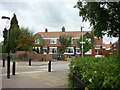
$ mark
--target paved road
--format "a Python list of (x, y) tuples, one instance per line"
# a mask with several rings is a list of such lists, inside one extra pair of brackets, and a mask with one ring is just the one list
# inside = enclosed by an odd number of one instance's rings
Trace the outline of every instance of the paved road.
[(16, 68), (16, 74), (14, 77), (12, 74), (10, 79), (8, 79), (6, 77), (6, 67), (2, 68), (1, 67), (0, 69), (2, 69), (2, 73), (1, 75), (3, 79), (2, 80), (2, 84), (3, 88), (67, 88), (67, 76), (69, 67), (68, 64), (69, 66), (69, 61), (55, 61), (57, 62), (52, 62), (52, 72), (48, 72), (48, 65), (47, 67), (48, 62), (32, 62), (32, 66), (28, 66), (28, 62), (17, 62), (16, 65), (17, 65)]
[[(28, 62), (16, 62), (16, 72), (24, 72), (37, 71), (48, 71), (48, 62), (32, 62), (32, 65), (30, 66), (29, 67)], [(69, 69), (69, 61), (56, 61), (51, 63), (52, 65), (51, 64), (52, 71), (60, 70), (64, 70)], [(3, 67), (5, 68), (1, 68), (0, 69), (2, 69), (2, 74), (6, 74), (7, 70), (6, 72), (7, 68), (6, 70), (7, 67)], [(12, 61), (10, 65), (11, 65), (10, 68), (11, 66), (11, 71), (12, 73)]]

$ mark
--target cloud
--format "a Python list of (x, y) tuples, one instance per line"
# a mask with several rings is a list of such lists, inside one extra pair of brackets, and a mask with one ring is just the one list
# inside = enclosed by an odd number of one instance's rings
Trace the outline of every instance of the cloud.
[[(73, 0), (70, 1), (72, 2), (62, 1), (60, 2), (52, 0), (54, 2), (47, 1), (41, 2), (43, 1), (38, 2), (38, 0), (32, 1), (28, 1), (24, 0), (20, 1), (20, 0), (18, 2), (13, 0), (8, 0), (10, 1), (5, 0), (1, 3), (0, 16), (0, 17), (4, 15), (9, 17), (12, 18), (14, 12), (16, 14), (20, 27), (27, 27), (32, 31), (35, 33), (40, 32), (45, 30), (45, 28), (48, 28), (49, 31), (60, 31), (63, 26), (69, 31), (74, 30), (75, 32), (75, 30), (79, 31), (81, 26), (84, 26), (84, 29), (82, 30), (88, 31), (86, 30), (91, 30), (89, 23), (90, 22), (82, 22), (82, 18), (80, 17), (79, 16), (79, 10), (77, 8), (73, 8), (76, 3), (77, 2), (73, 2)], [(2, 37), (2, 32), (4, 28), (5, 24), (6, 21), (0, 19), (0, 37)]]
[(104, 43), (109, 44), (111, 41), (113, 43), (118, 40), (118, 37), (115, 38), (111, 37), (107, 37), (107, 35), (105, 35), (103, 41)]

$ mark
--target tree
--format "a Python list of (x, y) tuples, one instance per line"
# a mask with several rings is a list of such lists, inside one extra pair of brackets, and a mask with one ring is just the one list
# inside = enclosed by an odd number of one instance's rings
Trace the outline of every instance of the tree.
[[(14, 14), (11, 20), (9, 32), (10, 32), (10, 38), (9, 36), (10, 40), (9, 46), (10, 45), (9, 47), (10, 51), (14, 52), (15, 51), (17, 46), (17, 42), (16, 41), (20, 33), (18, 22), (15, 14)], [(3, 39), (4, 37), (3, 46), (2, 45), (3, 52), (7, 53), (5, 52), (7, 52), (8, 45), (7, 41), (8, 43), (8, 30), (5, 28), (3, 32)]]
[(3, 45), (6, 45), (7, 43), (7, 37), (8, 31), (5, 27), (4, 29), (3, 34), (4, 42), (3, 40)]
[[(91, 49), (93, 48), (93, 43), (90, 41), (86, 39), (88, 38), (83, 37), (83, 42), (85, 42), (83, 45), (83, 55)], [(79, 47), (81, 52), (82, 52), (82, 44), (79, 42), (82, 42), (82, 38), (81, 36), (78, 42), (77, 41), (78, 47)]]
[(59, 41), (62, 49), (61, 49), (60, 53), (63, 54), (65, 52), (66, 48), (70, 46), (72, 41), (72, 37), (70, 36), (62, 35), (59, 37)]
[(2, 46), (3, 42), (0, 42), (0, 53), (2, 53)]
[(7, 53), (7, 43), (8, 39), (7, 41), (8, 34), (8, 30), (5, 28), (3, 32), (3, 38), (4, 38), (2, 46), (2, 51), (3, 53)]
[(120, 1), (118, 2), (85, 2), (85, 0), (82, 0), (82, 2), (77, 2), (77, 5), (76, 3), (75, 8), (77, 8), (81, 11), (79, 11), (79, 16), (82, 16), (83, 17), (83, 21), (87, 21), (87, 20), (89, 21), (91, 26), (93, 26), (94, 31), (95, 35), (98, 35), (96, 36), (101, 37), (106, 34), (111, 37), (114, 36), (112, 37), (117, 37), (119, 38), (118, 41), (119, 46), (118, 51), (120, 56)]
[(17, 43), (18, 43), (17, 48), (18, 50), (23, 51), (31, 51), (34, 49), (32, 49), (34, 46), (34, 37), (32, 32), (30, 32), (28, 28), (24, 29), (26, 28), (21, 28), (21, 33), (18, 38)]
[(10, 30), (10, 51), (15, 52), (17, 49), (17, 45), (18, 45), (17, 41), (19, 36), (21, 32), (19, 28), (19, 27), (16, 15), (14, 13), (12, 20), (11, 18), (10, 28), (9, 32)]

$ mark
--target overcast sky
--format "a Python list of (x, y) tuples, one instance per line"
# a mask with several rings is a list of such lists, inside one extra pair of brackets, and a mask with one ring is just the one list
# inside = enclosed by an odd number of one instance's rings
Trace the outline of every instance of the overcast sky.
[[(61, 28), (64, 26), (67, 32), (68, 31), (80, 31), (80, 27), (82, 26), (84, 27), (83, 30), (88, 31), (92, 30), (91, 29), (89, 23), (90, 22), (82, 22), (82, 18), (80, 17), (79, 16), (79, 10), (77, 8), (73, 8), (76, 3), (76, 1), (68, 1), (70, 2), (61, 1), (59, 2), (55, 0), (52, 0), (52, 2), (45, 0), (46, 1), (38, 0), (33, 0), (26, 1), (28, 0), (20, 1), (17, 2), (13, 0), (2, 0), (0, 3), (0, 17), (3, 16), (7, 16), (11, 18), (13, 17), (13, 13), (15, 13), (17, 17), (19, 26), (22, 27), (28, 27), (31, 31), (35, 33), (40, 32), (42, 32), (46, 29), (44, 28), (48, 28), (48, 31), (61, 31)], [(4, 28), (6, 25), (7, 20), (0, 19), (0, 40), (1, 42), (3, 40), (2, 36), (2, 32)], [(105, 38), (104, 41), (106, 43), (113, 42), (117, 40), (118, 39), (112, 38)]]

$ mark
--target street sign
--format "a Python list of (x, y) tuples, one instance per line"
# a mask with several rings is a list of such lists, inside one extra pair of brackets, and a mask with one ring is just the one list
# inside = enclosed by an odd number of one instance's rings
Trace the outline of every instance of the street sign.
[(81, 44), (85, 44), (85, 42), (80, 42)]

